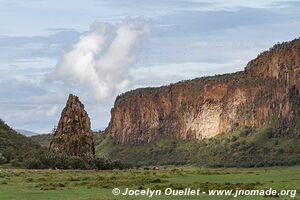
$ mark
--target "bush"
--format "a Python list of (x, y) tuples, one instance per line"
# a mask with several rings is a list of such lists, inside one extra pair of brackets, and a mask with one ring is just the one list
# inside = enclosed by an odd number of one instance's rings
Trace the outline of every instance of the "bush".
[(42, 164), (41, 160), (37, 159), (32, 159), (28, 161), (27, 161), (25, 165), (27, 169), (44, 169), (45, 167), (43, 163)]
[(109, 159), (105, 158), (98, 158), (94, 160), (93, 163), (96, 169), (101, 170), (107, 170), (118, 169), (122, 170), (123, 169), (127, 169), (131, 167), (129, 164), (123, 163), (121, 161), (117, 160), (113, 161)]
[(30, 159), (25, 162), (25, 167), (29, 169), (94, 169), (105, 170), (122, 169), (126, 169), (130, 167), (128, 164), (125, 164), (120, 161), (114, 161), (109, 159), (103, 158), (98, 158), (91, 161), (89, 163), (84, 161), (84, 160), (79, 157), (75, 156), (70, 156), (66, 154), (60, 153), (48, 152), (46, 153), (40, 155), (40, 156), (33, 158)]
[(14, 159), (10, 161), (11, 165), (14, 167), (23, 167), (24, 163), (18, 160), (18, 159)]
[(9, 163), (16, 167), (21, 167), (24, 165), (24, 161), (25, 161), (33, 157), (35, 157), (35, 154), (40, 154), (41, 151), (46, 151), (41, 146), (32, 141), (28, 138), (25, 136), (18, 133), (8, 126), (4, 121), (0, 119), (0, 150), (1, 154), (0, 159), (0, 164)]
[(79, 169), (87, 169), (87, 165), (81, 158), (60, 153), (55, 153), (50, 152), (42, 154), (38, 157), (29, 159), (25, 163), (25, 167), (29, 169)]
[[(106, 155), (110, 158), (118, 159), (122, 162), (129, 162), (134, 166), (165, 165), (189, 165), (193, 164), (198, 166), (211, 167), (247, 167), (284, 166), (296, 165), (300, 163), (300, 140), (296, 140), (292, 138), (276, 138), (272, 137), (272, 124), (266, 124), (258, 129), (245, 127), (243, 130), (237, 130), (233, 132), (219, 135), (213, 138), (202, 140), (188, 140), (182, 141), (169, 137), (164, 137), (143, 146), (137, 146), (117, 145), (111, 136), (107, 135), (98, 146), (98, 154)], [(99, 162), (98, 168), (103, 169), (108, 168)]]
[(87, 169), (88, 167), (87, 165), (83, 160), (78, 157), (70, 157), (66, 160), (68, 168), (73, 169)]
[(2, 154), (1, 152), (0, 155), (0, 165), (6, 163), (7, 161), (7, 160)]

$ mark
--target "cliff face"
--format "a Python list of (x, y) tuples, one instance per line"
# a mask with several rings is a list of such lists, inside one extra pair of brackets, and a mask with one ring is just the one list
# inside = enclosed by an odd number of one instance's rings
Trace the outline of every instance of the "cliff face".
[(76, 156), (83, 158), (84, 160), (88, 162), (95, 157), (93, 138), (93, 135), (90, 126), (90, 120), (87, 113), (84, 109), (84, 105), (79, 101), (79, 98), (71, 94), (70, 94), (65, 107), (62, 112), (57, 128), (50, 144), (50, 150), (57, 152), (61, 152), (65, 153), (69, 155)]
[(298, 39), (293, 41), (276, 45), (268, 51), (261, 54), (255, 59), (250, 61), (244, 71), (235, 73), (195, 79), (157, 88), (147, 88), (134, 90), (117, 97), (114, 107), (111, 112), (112, 117), (106, 132), (112, 135), (116, 143), (127, 144), (139, 144), (148, 143), (166, 134), (181, 139), (188, 139), (193, 138), (200, 139), (213, 137), (216, 135), (230, 131), (238, 127), (257, 127), (275, 120), (278, 121), (277, 125), (274, 129), (274, 136), (281, 136), (291, 134), (299, 136), (299, 130), (295, 128), (299, 113), (300, 65), (300, 40)]

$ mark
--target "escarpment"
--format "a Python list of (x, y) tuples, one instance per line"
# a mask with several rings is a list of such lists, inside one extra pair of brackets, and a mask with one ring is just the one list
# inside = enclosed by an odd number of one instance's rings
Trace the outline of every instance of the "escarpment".
[(65, 107), (62, 112), (60, 120), (56, 129), (54, 135), (50, 144), (50, 150), (56, 152), (65, 153), (72, 156), (77, 156), (88, 162), (95, 158), (95, 152), (94, 148), (93, 135), (90, 126), (90, 120), (87, 113), (84, 109), (84, 105), (80, 102), (78, 97), (70, 94)]
[(210, 138), (222, 133), (225, 133), (240, 127), (259, 127), (266, 123), (271, 123), (275, 122), (273, 134), (278, 137), (291, 135), (299, 137), (300, 133), (297, 127), (297, 122), (300, 118), (299, 104), (300, 102), (299, 94), (300, 84), (300, 38), (292, 41), (276, 45), (268, 51), (264, 52), (255, 59), (249, 62), (244, 71), (231, 74), (219, 75), (194, 79), (156, 88), (146, 88), (134, 90), (118, 96), (111, 112), (111, 120), (108, 127), (105, 132), (113, 137), (116, 143), (125, 144), (141, 144), (148, 143), (164, 135), (172, 136), (178, 139), (197, 139)]

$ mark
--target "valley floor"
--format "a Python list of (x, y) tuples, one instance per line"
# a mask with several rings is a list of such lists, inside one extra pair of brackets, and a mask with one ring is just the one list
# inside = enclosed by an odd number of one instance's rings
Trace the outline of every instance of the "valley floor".
[[(12, 169), (0, 169), (0, 199), (17, 199), (44, 200), (49, 199), (62, 200), (86, 199), (93, 200), (132, 199), (232, 199), (300, 199), (300, 167), (261, 168), (241, 169), (212, 169), (188, 167), (181, 168), (170, 167), (157, 170), (147, 170), (143, 169), (118, 171), (119, 170), (109, 171), (59, 170), (34, 170)], [(112, 193), (112, 188), (120, 188), (121, 192), (125, 191), (125, 188), (136, 189), (147, 189), (147, 188), (164, 190), (166, 188), (180, 189), (185, 188), (200, 189), (205, 192), (211, 189), (267, 189), (271, 188), (280, 190), (284, 189), (293, 190), (297, 190), (297, 194), (295, 198), (288, 196), (273, 197), (247, 196), (242, 196), (235, 198), (232, 196), (210, 196), (206, 193), (199, 196), (156, 196), (152, 197), (142, 196), (125, 196), (119, 195), (115, 197)]]

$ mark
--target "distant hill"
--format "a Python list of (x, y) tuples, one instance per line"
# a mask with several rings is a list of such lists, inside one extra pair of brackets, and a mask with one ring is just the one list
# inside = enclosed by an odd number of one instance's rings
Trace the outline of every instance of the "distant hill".
[(15, 129), (17, 132), (23, 135), (28, 136), (38, 135), (38, 133), (26, 130), (20, 129)]
[(6, 124), (5, 123), (1, 118), (0, 121), (0, 164), (9, 163), (13, 164), (15, 166), (22, 165), (22, 163), (31, 158), (35, 155), (40, 154), (43, 150), (43, 148), (38, 144), (31, 140), (30, 139), (14, 130)]
[[(47, 147), (47, 149), (50, 145), (51, 140), (53, 136), (53, 134), (41, 134), (37, 135), (31, 136), (29, 138), (33, 141), (39, 144), (44, 147)], [(102, 142), (103, 136), (102, 136), (104, 132), (105, 131), (96, 131), (98, 132), (93, 132), (93, 138), (95, 145), (96, 145), (100, 144), (101, 140)]]
[(48, 148), (50, 144), (53, 134), (37, 134), (39, 135), (34, 135), (29, 137), (31, 140), (39, 144), (44, 147), (47, 147)]

